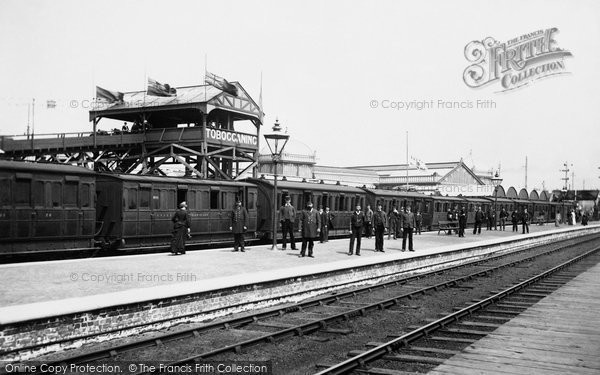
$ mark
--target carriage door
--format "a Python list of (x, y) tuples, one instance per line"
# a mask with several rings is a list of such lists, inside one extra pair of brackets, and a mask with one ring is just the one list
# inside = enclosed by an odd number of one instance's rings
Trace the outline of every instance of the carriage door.
[(186, 185), (178, 185), (177, 188), (177, 198), (176, 202), (177, 208), (179, 208), (179, 204), (182, 202), (186, 201), (190, 207), (190, 202), (187, 202), (187, 198), (188, 186)]

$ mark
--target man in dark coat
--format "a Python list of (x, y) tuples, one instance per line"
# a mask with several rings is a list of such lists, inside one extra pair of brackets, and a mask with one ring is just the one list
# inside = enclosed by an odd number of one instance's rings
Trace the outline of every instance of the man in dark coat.
[(416, 221), (415, 233), (421, 235), (422, 225), (423, 218), (421, 213), (419, 209), (418, 208), (415, 214), (415, 223)]
[(511, 216), (511, 220), (513, 225), (512, 230), (514, 232), (518, 232), (518, 225), (519, 215), (516, 209), (512, 212)]
[(463, 207), (458, 214), (458, 219), (459, 229), (458, 236), (460, 237), (464, 237), (467, 221), (467, 215)]
[(235, 206), (230, 214), (230, 229), (234, 236), (234, 252), (241, 250), (241, 252), (245, 252), (244, 245), (244, 234), (248, 228), (248, 224), (249, 216), (246, 208), (242, 207), (242, 202), (238, 199)]
[(285, 199), (285, 203), (280, 209), (280, 215), (279, 217), (282, 230), (282, 250), (286, 250), (287, 235), (289, 234), (290, 238), (291, 248), (292, 250), (296, 250), (295, 240), (294, 235), (294, 225), (296, 218), (296, 210), (291, 204), (291, 198), (287, 195)]
[(332, 227), (332, 220), (333, 220), (335, 216), (334, 214), (330, 212), (330, 208), (329, 207), (325, 207), (325, 211), (322, 212), (321, 217), (321, 236), (322, 242), (328, 242), (328, 237), (329, 231)]
[(384, 233), (387, 228), (388, 219), (386, 213), (382, 210), (382, 206), (380, 203), (377, 205), (377, 209), (374, 213), (373, 218), (373, 222), (375, 233), (375, 251), (384, 252), (383, 248), (384, 240)]
[(348, 255), (353, 255), (354, 243), (356, 239), (356, 255), (360, 257), (360, 252), (361, 240), (362, 232), (365, 221), (365, 214), (361, 210), (361, 206), (357, 205), (355, 210), (352, 214), (350, 222), (350, 231), (351, 235)]
[(524, 211), (521, 218), (522, 222), (522, 233), (525, 234), (526, 232), (529, 233), (529, 224), (530, 216), (527, 208), (524, 208)]
[(374, 212), (372, 211), (371, 206), (367, 204), (365, 212), (365, 236), (369, 239), (370, 239), (372, 235), (373, 225), (372, 226)]
[(171, 253), (174, 255), (180, 254), (185, 254), (185, 245), (186, 239), (190, 232), (190, 226), (191, 222), (190, 217), (186, 210), (187, 210), (187, 204), (184, 200), (179, 206), (180, 208), (176, 211), (172, 217), (173, 226), (171, 246)]
[[(452, 222), (455, 220), (455, 217), (450, 208), (449, 210), (448, 208), (446, 217), (447, 221)], [(449, 229), (447, 233), (447, 235), (451, 235), (452, 233), (452, 229)]]
[(475, 220), (473, 234), (481, 234), (481, 229), (484, 218), (484, 214), (481, 210), (481, 206), (478, 206), (475, 215)]
[(317, 211), (313, 209), (313, 203), (308, 201), (306, 210), (302, 211), (300, 221), (300, 230), (302, 237), (302, 243), (300, 257), (305, 257), (307, 245), (308, 247), (308, 257), (314, 257), (313, 255), (314, 239), (319, 235), (321, 224), (320, 220), (320, 216)]
[(394, 205), (388, 214), (389, 231), (388, 234), (388, 240), (393, 236), (393, 240), (397, 239), (399, 228), (400, 214), (398, 210), (397, 210), (395, 206)]
[(403, 232), (402, 251), (406, 251), (406, 242), (407, 236), (409, 239), (409, 251), (414, 251), (413, 246), (413, 230), (416, 225), (415, 215), (411, 211), (411, 207), (407, 206), (405, 211), (402, 212), (400, 217), (401, 219), (401, 225)]
[(506, 221), (508, 217), (508, 212), (504, 209), (506, 208), (502, 208), (500, 214), (499, 213), (500, 223), (500, 227), (502, 231), (505, 231)]

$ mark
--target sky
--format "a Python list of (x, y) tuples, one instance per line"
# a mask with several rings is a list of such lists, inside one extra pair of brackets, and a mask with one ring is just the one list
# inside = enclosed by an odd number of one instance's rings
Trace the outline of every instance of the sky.
[[(525, 162), (527, 158), (527, 188), (561, 188), (565, 161), (575, 174), (575, 189), (600, 188), (600, 150), (598, 146), (600, 118), (600, 2), (595, 0), (459, 1), (162, 1), (22, 1), (0, 0), (0, 76), (5, 88), (0, 96), (0, 135), (25, 134), (28, 121), (28, 104), (35, 98), (35, 133), (91, 131), (92, 126), (88, 119), (89, 102), (94, 96), (96, 85), (123, 92), (145, 90), (145, 76), (176, 87), (202, 84), (205, 69), (233, 81), (239, 81), (257, 102), (262, 80), (265, 121), (264, 134), (277, 118), (291, 136), (289, 152), (315, 151), (320, 165), (342, 166), (405, 163), (408, 132), (408, 154), (426, 162), (463, 161), (479, 170), (499, 170), (505, 186), (525, 187)], [(520, 88), (503, 92), (498, 81), (476, 89), (466, 85), (462, 74), (471, 63), (464, 57), (467, 44), (491, 37), (502, 43), (533, 32), (557, 27), (554, 37), (555, 45), (573, 54), (563, 60), (562, 74), (540, 79)], [(396, 103), (431, 103), (420, 110)], [(47, 100), (56, 100), (57, 108), (47, 109)], [(477, 102), (490, 104), (478, 109)]]

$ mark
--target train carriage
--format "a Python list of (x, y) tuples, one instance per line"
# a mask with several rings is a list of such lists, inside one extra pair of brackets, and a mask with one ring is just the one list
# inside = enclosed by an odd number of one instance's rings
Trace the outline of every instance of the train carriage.
[(97, 221), (102, 225), (97, 237), (104, 247), (125, 249), (132, 247), (157, 246), (169, 244), (173, 225), (171, 219), (179, 203), (186, 200), (191, 219), (191, 238), (187, 244), (212, 244), (232, 241), (232, 236), (229, 230), (230, 222), (230, 213), (238, 197), (244, 202), (249, 214), (249, 223), (247, 239), (253, 239), (255, 235), (258, 215), (257, 208), (257, 190), (255, 186), (242, 182), (203, 180), (184, 178), (126, 175), (97, 175)]
[(4, 161), (0, 161), (0, 247), (3, 254), (16, 254), (34, 252), (38, 253), (71, 250), (86, 250), (92, 248), (95, 225), (95, 203), (94, 199), (95, 183), (95, 173), (85, 168), (66, 165)]
[[(358, 188), (340, 185), (334, 185), (319, 183), (284, 181), (277, 181), (278, 191), (277, 202), (273, 205), (273, 181), (264, 179), (251, 179), (247, 181), (257, 185), (259, 193), (258, 203), (261, 214), (258, 224), (258, 232), (263, 237), (272, 239), (272, 214), (274, 206), (278, 212), (284, 201), (284, 197), (289, 196), (292, 204), (297, 210), (297, 217), (310, 200), (313, 204), (315, 209), (329, 207), (334, 216), (333, 225), (329, 232), (330, 237), (334, 236), (347, 235), (350, 227), (350, 217), (356, 205), (365, 206), (365, 192)], [(296, 233), (299, 229), (297, 219), (294, 228)], [(281, 231), (277, 236), (281, 239)], [(280, 227), (278, 222), (277, 226), (279, 232)]]

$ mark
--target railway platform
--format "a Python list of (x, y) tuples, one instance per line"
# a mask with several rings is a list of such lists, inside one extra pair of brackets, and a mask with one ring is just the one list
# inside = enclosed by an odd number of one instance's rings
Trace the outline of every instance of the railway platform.
[(429, 373), (435, 375), (472, 374), (598, 374), (600, 370), (600, 315), (598, 311), (600, 307), (600, 265), (596, 265), (537, 303), (493, 332), (447, 360)]
[(230, 314), (296, 301), (358, 285), (372, 284), (399, 276), (416, 274), (484, 258), (493, 254), (503, 254), (559, 240), (600, 233), (600, 224), (594, 223), (586, 227), (565, 225), (557, 229), (553, 225), (531, 226), (529, 234), (513, 233), (508, 226), (507, 231), (482, 231), (480, 236), (468, 231), (464, 238), (431, 232), (413, 236), (415, 252), (401, 252), (402, 239), (385, 240), (385, 253), (374, 252), (374, 238), (363, 239), (361, 256), (347, 256), (349, 239), (333, 240), (323, 244), (315, 243), (315, 258), (298, 258), (298, 250), (273, 250), (267, 245), (250, 246), (245, 253), (232, 252), (230, 248), (194, 251), (176, 257), (167, 253), (0, 265), (0, 345), (12, 352), (46, 343), (60, 342), (59, 348), (77, 347), (77, 341), (90, 335), (112, 337), (166, 328), (186, 322), (202, 322)]

